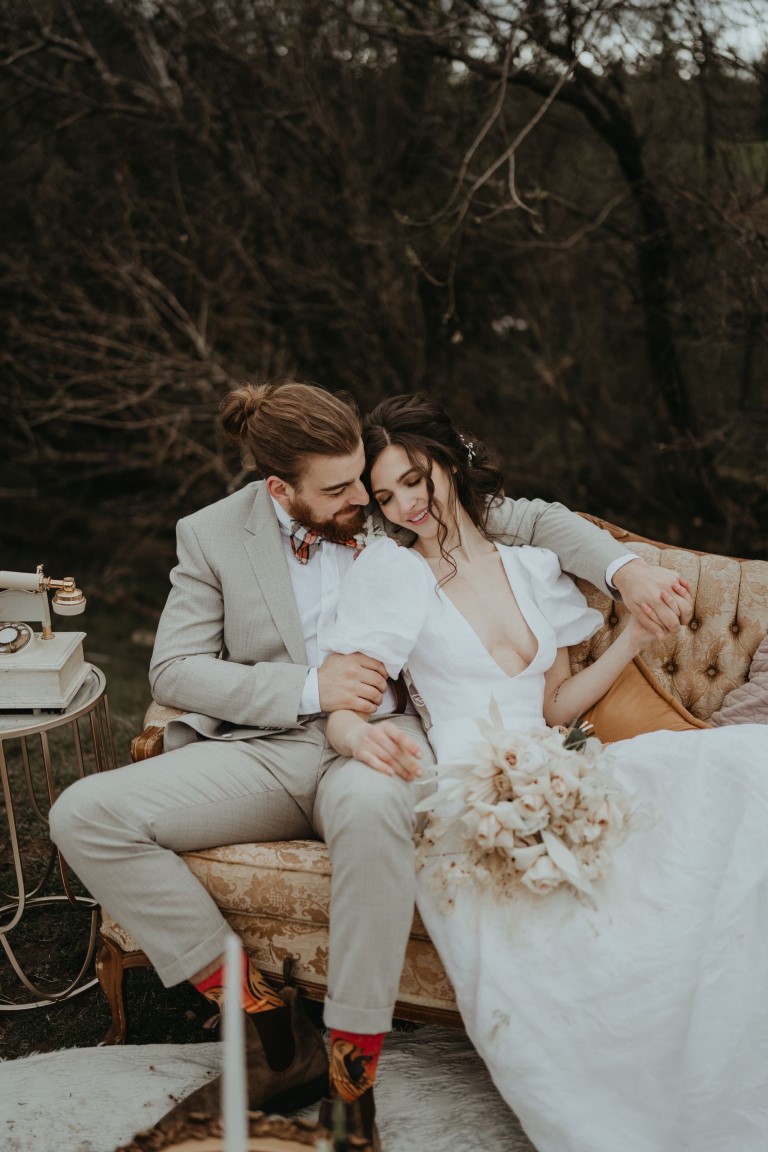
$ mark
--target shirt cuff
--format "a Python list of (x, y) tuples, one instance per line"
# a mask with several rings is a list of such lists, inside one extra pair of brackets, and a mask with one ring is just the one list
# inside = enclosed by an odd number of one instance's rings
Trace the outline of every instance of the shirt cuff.
[(639, 558), (636, 554), (629, 553), (613, 561), (607, 568), (605, 576), (606, 585), (614, 591), (618, 591), (613, 582), (616, 573), (625, 565), (630, 562)]
[(318, 669), (314, 667), (310, 667), (300, 699), (298, 711), (299, 716), (315, 715), (321, 711), (319, 697)]

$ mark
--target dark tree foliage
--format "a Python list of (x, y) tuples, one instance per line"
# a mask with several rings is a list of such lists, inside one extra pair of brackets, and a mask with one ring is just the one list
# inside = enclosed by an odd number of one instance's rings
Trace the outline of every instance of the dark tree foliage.
[(222, 393), (242, 380), (292, 374), (352, 393), (364, 408), (388, 393), (421, 389), (445, 401), (469, 429), (495, 446), (513, 493), (551, 497), (657, 536), (694, 546), (754, 555), (768, 554), (768, 355), (766, 351), (768, 204), (765, 63), (750, 66), (728, 50), (728, 29), (692, 0), (669, 0), (659, 7), (576, 3), (344, 3), (249, 0), (33, 0), (0, 8), (0, 147), (5, 160), (0, 195), (0, 351), (5, 417), (0, 426), (3, 568), (29, 564), (58, 530), (60, 555), (74, 566), (104, 569), (122, 589), (166, 576), (175, 518), (248, 479), (213, 420)]

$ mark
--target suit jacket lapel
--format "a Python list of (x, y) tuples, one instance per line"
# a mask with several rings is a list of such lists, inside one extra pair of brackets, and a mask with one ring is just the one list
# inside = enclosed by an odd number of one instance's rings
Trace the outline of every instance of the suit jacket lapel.
[(306, 648), (300, 618), (292, 585), (280, 527), (267, 489), (265, 484), (258, 489), (251, 513), (245, 527), (248, 535), (244, 545), (265, 601), (293, 663), (307, 664)]

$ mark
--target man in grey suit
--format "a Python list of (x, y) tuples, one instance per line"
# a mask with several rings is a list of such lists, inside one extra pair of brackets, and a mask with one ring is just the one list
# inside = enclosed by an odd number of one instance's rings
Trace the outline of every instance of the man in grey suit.
[[(154, 699), (187, 713), (167, 726), (163, 757), (79, 781), (64, 792), (51, 811), (51, 836), (90, 891), (139, 942), (167, 986), (189, 979), (214, 1003), (221, 1003), (225, 944), (230, 930), (212, 899), (178, 856), (183, 851), (224, 844), (320, 836), (326, 843), (333, 863), (330, 950), (325, 1020), (331, 1031), (330, 1096), (344, 1099), (349, 1129), (376, 1141), (372, 1088), (382, 1037), (390, 1028), (414, 903), (413, 806), (434, 784), (429, 772), (410, 782), (338, 756), (325, 741), (325, 714), (340, 707), (394, 720), (418, 741), (425, 767), (433, 760), (417, 717), (387, 680), (384, 665), (361, 654), (330, 654), (323, 642), (335, 615), (341, 578), (352, 563), (369, 498), (361, 479), (364, 462), (358, 415), (348, 402), (312, 385), (287, 383), (239, 388), (225, 397), (220, 414), (226, 431), (243, 444), (263, 479), (180, 521), (172, 588), (161, 618), (149, 673)], [(659, 631), (672, 630), (691, 617), (687, 592), (673, 572), (654, 569), (561, 505), (507, 499), (489, 523), (506, 543), (533, 543), (557, 551), (564, 569), (605, 588), (608, 579), (634, 612), (646, 601), (656, 610)], [(329, 1066), (324, 1044), (290, 987), (277, 994), (248, 962), (243, 973), (243, 1004), (246, 1012), (250, 1107), (281, 1111), (308, 1103), (326, 1093)], [(191, 1110), (218, 1111), (218, 1086), (207, 1085), (159, 1122), (167, 1127)]]

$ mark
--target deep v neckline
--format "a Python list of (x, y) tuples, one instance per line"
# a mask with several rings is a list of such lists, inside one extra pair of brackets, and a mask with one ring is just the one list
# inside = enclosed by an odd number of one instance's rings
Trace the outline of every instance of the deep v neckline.
[(505, 576), (513, 599), (523, 620), (530, 630), (536, 643), (536, 650), (531, 660), (518, 673), (510, 674), (504, 669), (490, 652), (469, 620), (440, 586), (430, 565), (426, 558), (414, 549), (412, 550), (426, 566), (433, 580), (439, 598), (451, 608), (488, 659), (507, 680), (514, 680), (528, 673), (537, 661), (541, 653), (541, 640), (539, 635), (526, 614), (512, 579), (499, 543), (493, 542), (500, 559)]

